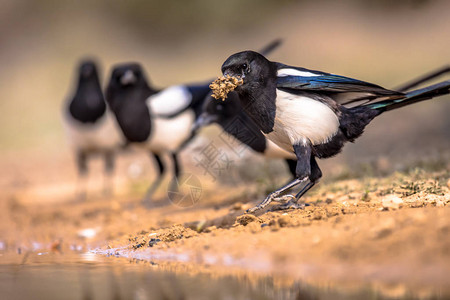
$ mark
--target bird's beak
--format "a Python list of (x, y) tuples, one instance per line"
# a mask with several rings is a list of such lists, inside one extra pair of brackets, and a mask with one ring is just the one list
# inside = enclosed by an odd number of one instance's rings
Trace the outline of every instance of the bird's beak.
[(228, 76), (244, 79), (245, 77), (244, 71), (241, 72), (243, 73), (237, 74), (230, 70), (232, 69), (225, 69), (223, 72), (223, 74), (225, 77)]
[(211, 124), (218, 121), (218, 116), (216, 115), (214, 115), (204, 112), (197, 118), (194, 124), (191, 129), (191, 132), (195, 134), (200, 128)]
[(135, 75), (131, 70), (127, 70), (124, 74), (120, 79), (120, 83), (123, 85), (128, 85), (133, 84), (137, 81), (137, 77)]

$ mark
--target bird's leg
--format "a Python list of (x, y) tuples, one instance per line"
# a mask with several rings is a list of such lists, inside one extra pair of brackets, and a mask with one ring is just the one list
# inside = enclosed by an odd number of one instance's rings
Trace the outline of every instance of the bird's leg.
[(142, 199), (142, 203), (147, 204), (149, 204), (152, 196), (161, 183), (162, 181), (163, 175), (165, 171), (165, 167), (162, 161), (160, 156), (158, 154), (151, 152), (151, 154), (156, 162), (158, 167), (158, 172), (156, 180), (151, 184), (146, 193), (143, 200)]
[(298, 204), (299, 199), (318, 182), (322, 175), (322, 173), (316, 161), (314, 156), (311, 156), (310, 162), (311, 170), (311, 174), (306, 185), (297, 193), (295, 197), (286, 203), (274, 207), (270, 210), (273, 211), (291, 209), (296, 209), (303, 208), (307, 205), (303, 202)]
[(78, 201), (82, 201), (86, 200), (87, 190), (87, 177), (88, 173), (87, 158), (87, 154), (85, 151), (79, 150), (76, 154), (76, 160), (78, 172), (78, 181), (76, 187), (76, 198)]
[(311, 174), (311, 163), (310, 165), (311, 157), (311, 146), (309, 142), (302, 142), (293, 146), (297, 158), (297, 162), (295, 172), (295, 179), (291, 182), (267, 196), (266, 199), (254, 208), (248, 210), (247, 212), (253, 212), (257, 210), (261, 209), (267, 206), (270, 202), (275, 201), (286, 202), (287, 197), (294, 198), (294, 196), (290, 195), (286, 197), (278, 198), (279, 195), (288, 189), (293, 187), (303, 182), (308, 179)]
[[(297, 177), (296, 176), (296, 169), (297, 161), (292, 159), (285, 159), (289, 169), (289, 171), (292, 175), (293, 178)], [(272, 201), (281, 202), (287, 202), (296, 198), (295, 197), (294, 195), (287, 194), (289, 195), (284, 195), (273, 199)], [(290, 182), (289, 180), (288, 184)]]
[(111, 151), (106, 151), (104, 155), (105, 165), (105, 174), (103, 186), (103, 195), (107, 197), (112, 196), (113, 192), (113, 185), (112, 180), (113, 182), (114, 161), (114, 153)]
[(171, 185), (168, 189), (172, 192), (177, 192), (178, 190), (178, 181), (180, 173), (180, 168), (178, 160), (177, 152), (173, 152), (175, 153), (172, 153), (172, 157), (174, 170), (174, 180), (171, 181)]
[(296, 169), (297, 161), (293, 159), (285, 159), (286, 162), (288, 166), (290, 174), (295, 178), (296, 176)]

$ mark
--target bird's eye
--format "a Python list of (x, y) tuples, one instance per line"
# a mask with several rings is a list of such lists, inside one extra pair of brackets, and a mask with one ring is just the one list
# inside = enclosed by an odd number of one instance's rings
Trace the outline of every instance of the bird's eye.
[(243, 69), (247, 69), (248, 66), (245, 62), (242, 66)]

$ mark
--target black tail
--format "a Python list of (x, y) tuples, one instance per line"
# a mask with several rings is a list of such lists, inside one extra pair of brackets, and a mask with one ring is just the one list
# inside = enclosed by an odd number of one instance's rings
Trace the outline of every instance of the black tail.
[(394, 99), (386, 100), (374, 103), (370, 103), (363, 106), (365, 106), (382, 112), (395, 109), (429, 99), (440, 96), (445, 95), (450, 93), (450, 80), (448, 80), (443, 82), (420, 89), (415, 90), (410, 92), (407, 92), (404, 97), (398, 99)]
[(266, 56), (272, 52), (274, 50), (280, 46), (282, 42), (282, 39), (276, 39), (267, 45), (259, 51), (262, 55)]

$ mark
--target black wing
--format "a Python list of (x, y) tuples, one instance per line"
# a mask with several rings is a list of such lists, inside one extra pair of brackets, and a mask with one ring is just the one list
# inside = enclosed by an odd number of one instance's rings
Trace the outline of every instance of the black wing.
[(293, 69), (301, 72), (312, 73), (307, 76), (290, 75), (277, 77), (277, 88), (281, 89), (285, 89), (292, 93), (299, 92), (313, 92), (319, 94), (326, 94), (342, 105), (351, 103), (362, 100), (368, 102), (374, 99), (380, 100), (380, 98), (390, 99), (393, 98), (402, 97), (404, 93), (389, 90), (377, 85), (347, 77), (316, 71), (282, 65), (280, 64), (279, 70), (282, 69)]

